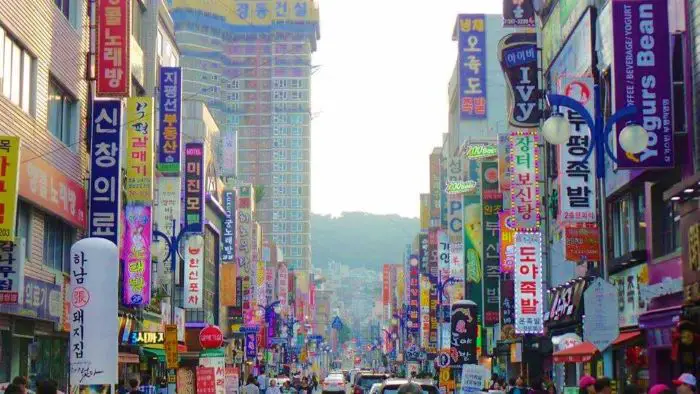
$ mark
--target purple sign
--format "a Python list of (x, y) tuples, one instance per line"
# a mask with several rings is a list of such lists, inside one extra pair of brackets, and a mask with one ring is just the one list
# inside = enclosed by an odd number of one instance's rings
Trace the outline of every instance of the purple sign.
[(487, 70), (486, 49), (487, 45), (486, 38), (486, 16), (482, 14), (460, 14), (457, 21), (459, 57), (459, 65), (460, 112), (462, 120), (483, 119), (487, 118)]
[(60, 323), (63, 313), (63, 295), (61, 285), (45, 282), (26, 276), (24, 277), (24, 294), (22, 306), (15, 304), (0, 304), (0, 312), (24, 316)]
[[(646, 150), (638, 154), (626, 154), (618, 144), (617, 149), (617, 156), (619, 167), (629, 169), (656, 168), (668, 168), (674, 166), (674, 155), (671, 99), (672, 101), (669, 40), (668, 7), (667, 0), (613, 0), (612, 5), (613, 18), (614, 62), (614, 86), (616, 109), (635, 104), (639, 112), (633, 118), (634, 122), (643, 126), (649, 134), (649, 144)], [(617, 136), (625, 126), (624, 121), (617, 124)]]
[(125, 305), (130, 306), (146, 305), (150, 303), (151, 263), (151, 240), (152, 236), (151, 207), (142, 205), (127, 205), (123, 214), (124, 229), (121, 256), (123, 263), (123, 301)]
[(246, 351), (245, 349), (246, 359), (253, 360), (257, 358), (257, 333), (245, 333), (245, 345)]
[(236, 212), (235, 205), (236, 200), (235, 191), (223, 191), (224, 209), (226, 213), (226, 217), (224, 220), (224, 225), (222, 253), (221, 257), (223, 262), (233, 262), (234, 260), (235, 240), (234, 242)]
[(179, 174), (180, 170), (181, 144), (181, 115), (182, 93), (182, 76), (180, 67), (161, 67), (160, 72), (160, 81), (159, 134), (159, 138), (157, 162), (157, 168), (162, 173)]

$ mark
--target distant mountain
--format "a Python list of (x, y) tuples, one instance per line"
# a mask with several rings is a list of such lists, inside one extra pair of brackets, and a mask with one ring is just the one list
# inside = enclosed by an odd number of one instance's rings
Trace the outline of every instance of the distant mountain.
[(345, 212), (338, 216), (311, 214), (311, 234), (312, 262), (315, 267), (324, 268), (328, 267), (328, 262), (333, 261), (340, 262), (354, 268), (364, 268), (380, 270), (383, 263), (400, 263), (406, 244), (410, 243), (420, 229), (419, 218), (407, 218), (396, 215), (378, 215), (361, 212)]

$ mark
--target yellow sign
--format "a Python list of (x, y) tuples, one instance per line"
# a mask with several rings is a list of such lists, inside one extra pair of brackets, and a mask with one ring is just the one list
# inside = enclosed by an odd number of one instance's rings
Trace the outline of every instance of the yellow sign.
[(20, 138), (15, 136), (0, 136), (0, 241), (15, 241), (15, 226), (17, 205), (18, 189), (18, 179), (20, 163)]
[(312, 0), (209, 0), (205, 1), (199, 0), (173, 0), (171, 9), (181, 8), (198, 10), (224, 17), (228, 24), (239, 26), (251, 25), (256, 26), (269, 26), (273, 24), (290, 23), (319, 23), (319, 11)]
[(164, 343), (166, 359), (166, 369), (178, 369), (178, 350), (177, 329), (177, 325), (165, 325), (165, 334)]
[(126, 173), (125, 188), (128, 202), (153, 202), (153, 180), (154, 176), (153, 157), (154, 142), (153, 121), (154, 105), (152, 97), (132, 97), (127, 99), (126, 140)]

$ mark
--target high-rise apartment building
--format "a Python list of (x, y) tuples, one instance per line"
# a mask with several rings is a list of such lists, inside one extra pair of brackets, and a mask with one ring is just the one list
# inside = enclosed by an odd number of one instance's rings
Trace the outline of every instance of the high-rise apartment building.
[(171, 9), (176, 29), (176, 38), (182, 53), (181, 63), (184, 71), (183, 97), (206, 102), (221, 131), (219, 158), (222, 175), (263, 187), (263, 198), (256, 206), (257, 218), (272, 241), (281, 247), (286, 261), (293, 270), (309, 270), (311, 260), (309, 235), (310, 219), (310, 97), (311, 55), (320, 36), (318, 8), (312, 0), (256, 0), (216, 1), (172, 0)]

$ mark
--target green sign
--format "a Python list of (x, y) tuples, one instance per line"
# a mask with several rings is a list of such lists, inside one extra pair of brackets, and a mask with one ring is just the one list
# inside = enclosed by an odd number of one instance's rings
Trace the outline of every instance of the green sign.
[(474, 193), (476, 190), (478, 185), (476, 181), (471, 180), (469, 181), (453, 181), (448, 183), (445, 190), (447, 194), (457, 194)]
[(492, 327), (499, 322), (500, 299), (499, 292), (500, 274), (499, 225), (499, 213), (502, 209), (502, 195), (499, 189), (498, 174), (498, 164), (495, 160), (481, 163), (482, 216), (481, 220), (483, 245), (482, 254), (482, 264), (484, 297), (483, 302), (484, 326)]
[(494, 145), (479, 144), (475, 145), (470, 145), (466, 147), (466, 151), (465, 156), (468, 159), (477, 159), (492, 158), (497, 157), (498, 153), (497, 147)]

